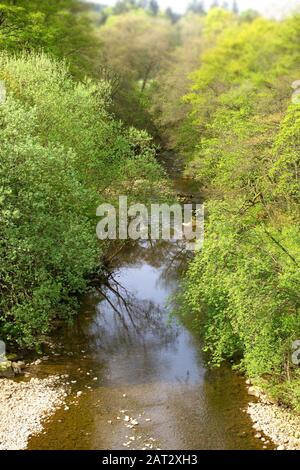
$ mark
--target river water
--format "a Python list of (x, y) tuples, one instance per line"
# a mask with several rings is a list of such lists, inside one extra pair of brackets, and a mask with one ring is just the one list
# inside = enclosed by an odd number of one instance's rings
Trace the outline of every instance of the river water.
[[(45, 424), (44, 433), (30, 439), (29, 449), (90, 449), (94, 450), (141, 449), (184, 450), (215, 449), (262, 449), (263, 443), (255, 439), (251, 421), (245, 411), (249, 399), (243, 379), (226, 367), (213, 372), (207, 368), (200, 340), (175, 316), (169, 316), (173, 307), (169, 297), (177, 292), (180, 275), (186, 264), (187, 254), (181, 244), (161, 242), (153, 244), (142, 242), (120, 252), (114, 262), (111, 275), (106, 286), (99, 286), (83, 300), (81, 312), (73, 326), (61, 328), (57, 335), (57, 344), (53, 356), (36, 368), (36, 374), (40, 376), (51, 374), (68, 374), (71, 392), (66, 406), (57, 411)], [(192, 187), (186, 182), (177, 178), (176, 185), (177, 192), (188, 194)]]

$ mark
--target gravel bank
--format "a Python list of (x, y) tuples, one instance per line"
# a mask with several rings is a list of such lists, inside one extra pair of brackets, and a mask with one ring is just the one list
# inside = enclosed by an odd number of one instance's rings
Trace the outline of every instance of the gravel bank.
[(41, 432), (43, 428), (42, 423), (43, 419), (53, 413), (57, 407), (61, 406), (65, 399), (66, 393), (60, 377), (53, 376), (46, 379), (33, 378), (27, 382), (16, 382), (12, 380), (4, 379), (0, 379), (0, 450), (19, 450), (26, 449), (28, 440), (30, 436)]
[(249, 403), (247, 411), (254, 423), (254, 428), (257, 432), (257, 438), (264, 440), (266, 435), (271, 439), (277, 448), (277, 450), (300, 450), (300, 417), (281, 407), (271, 402), (263, 395), (260, 393), (258, 397), (261, 402), (255, 403)]

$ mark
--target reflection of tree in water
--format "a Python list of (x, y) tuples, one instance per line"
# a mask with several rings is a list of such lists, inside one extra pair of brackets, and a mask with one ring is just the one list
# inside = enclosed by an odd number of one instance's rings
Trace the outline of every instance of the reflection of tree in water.
[(150, 300), (143, 300), (139, 299), (125, 288), (112, 274), (105, 285), (98, 288), (104, 299), (97, 307), (98, 313), (90, 329), (91, 338), (96, 348), (103, 351), (110, 352), (114, 350), (119, 350), (120, 346), (124, 346), (133, 348), (145, 346), (155, 348), (174, 343), (178, 334), (178, 328), (174, 321), (170, 323), (168, 313), (163, 309)]
[(193, 253), (186, 250), (184, 242), (176, 241), (178, 242), (160, 241), (155, 242), (151, 241), (147, 241), (138, 243), (129, 249), (125, 247), (124, 249), (120, 251), (116, 250), (117, 255), (113, 259), (111, 267), (117, 271), (124, 267), (128, 267), (132, 266), (137, 267), (147, 264), (157, 269), (161, 269), (169, 273), (173, 273), (175, 278), (178, 278), (179, 273), (183, 271), (187, 265), (188, 260), (193, 257)]
[[(136, 268), (148, 265), (158, 270), (158, 277), (157, 281), (161, 287), (166, 289), (170, 286), (176, 286), (180, 273), (185, 269), (187, 257), (192, 253), (187, 253), (181, 244), (161, 241), (154, 243), (140, 243), (130, 247), (126, 246), (121, 250), (116, 249), (117, 255), (111, 268), (107, 271), (105, 279), (93, 279), (94, 291), (84, 299), (82, 315), (78, 316), (72, 326), (64, 328), (57, 332), (58, 339), (64, 343), (65, 349), (81, 354), (81, 350), (89, 351), (98, 349), (110, 351), (118, 348), (120, 343), (139, 346), (145, 345), (160, 348), (163, 343), (166, 347), (172, 343), (174, 348), (178, 329), (174, 320), (171, 324), (168, 312), (150, 300), (140, 300), (117, 281), (118, 274), (125, 268)], [(94, 316), (95, 306), (99, 314)]]
[(97, 287), (98, 292), (102, 295), (104, 300), (98, 306), (99, 315), (97, 315), (91, 329), (93, 340), (98, 348), (111, 350), (119, 347), (121, 343), (129, 345), (141, 346), (147, 343), (147, 347), (156, 345), (161, 348), (162, 344), (167, 345), (175, 342), (178, 332), (178, 328), (175, 321), (171, 321), (168, 312), (150, 300), (141, 300), (119, 283), (116, 277), (123, 268), (138, 268), (147, 265), (159, 271), (158, 280), (160, 287), (167, 288), (171, 285), (176, 286), (181, 273), (186, 267), (188, 258), (194, 255), (190, 252), (186, 252), (184, 243), (160, 241), (158, 242), (145, 242), (137, 243), (132, 247), (118, 250), (113, 264), (114, 270), (108, 273), (105, 283)]
[(160, 281), (161, 285), (167, 288), (169, 286), (178, 284), (178, 280), (181, 279), (184, 272), (187, 266), (189, 260), (193, 258), (193, 253), (186, 250), (184, 243), (176, 242), (178, 243), (169, 244), (169, 249), (165, 253), (163, 266), (162, 264), (161, 269)]
[(160, 241), (156, 242), (147, 242), (137, 245), (130, 253), (126, 252), (125, 255), (125, 265), (142, 266), (146, 264), (152, 267), (160, 270), (160, 275), (158, 280), (161, 287), (165, 287), (166, 289), (170, 286), (176, 286), (179, 280), (182, 276), (189, 262), (194, 256), (193, 252), (186, 250), (186, 246), (184, 242), (179, 241), (175, 242)]

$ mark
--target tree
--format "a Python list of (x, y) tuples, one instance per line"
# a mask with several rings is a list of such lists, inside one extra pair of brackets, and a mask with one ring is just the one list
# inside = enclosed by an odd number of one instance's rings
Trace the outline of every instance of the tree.
[(183, 282), (181, 303), (183, 312), (194, 315), (196, 328), (203, 332), (205, 347), (214, 366), (230, 359), (235, 361), (235, 366), (263, 386), (280, 401), (299, 410), (300, 374), (290, 363), (290, 352), (293, 341), (299, 336), (300, 306), (299, 284), (300, 248), (299, 134), (300, 106), (292, 102), (290, 84), (297, 78), (299, 58), (299, 15), (279, 22), (258, 18), (242, 21), (231, 13), (213, 9), (205, 20), (203, 39), (204, 47), (197, 70), (192, 75), (193, 82), (185, 99), (192, 108), (183, 125), (186, 140), (193, 143), (188, 149), (186, 173), (194, 177), (206, 195), (208, 216), (206, 227), (206, 242), (202, 251), (197, 253)]
[(204, 6), (202, 1), (194, 0), (188, 5), (187, 12), (191, 12), (193, 13), (202, 15), (206, 13), (205, 12)]
[(232, 11), (236, 14), (240, 13), (239, 12), (239, 10), (237, 0), (234, 0), (232, 6)]
[(85, 6), (75, 0), (60, 0), (53, 2), (34, 0), (17, 0), (13, 2), (5, 0), (0, 5), (0, 49), (12, 52), (18, 52), (23, 50), (32, 51), (41, 49), (58, 58), (67, 57), (73, 73), (81, 78), (87, 73), (92, 74), (99, 46), (94, 35), (92, 24), (85, 12)]
[(101, 271), (103, 256), (110, 244), (98, 242), (94, 232), (97, 222), (95, 215), (96, 208), (103, 202), (115, 203), (119, 194), (127, 194), (132, 201), (146, 202), (159, 195), (159, 187), (164, 181), (162, 172), (155, 158), (155, 149), (148, 135), (133, 128), (127, 129), (109, 113), (110, 86), (103, 82), (97, 83), (87, 80), (85, 84), (74, 81), (64, 65), (48, 58), (43, 54), (27, 53), (17, 57), (0, 54), (0, 80), (4, 80), (8, 91), (8, 99), (0, 107), (1, 130), (0, 167), (0, 225), (1, 233), (0, 254), (1, 258), (0, 275), (0, 336), (8, 343), (17, 343), (20, 347), (37, 348), (53, 328), (54, 319), (71, 321), (77, 310), (77, 296), (87, 290), (90, 273)]
[(139, 128), (151, 125), (151, 118), (148, 107), (148, 90), (156, 76), (164, 66), (173, 47), (174, 41), (173, 29), (169, 20), (162, 17), (156, 17), (140, 11), (140, 13), (130, 12), (121, 16), (114, 17), (103, 27), (99, 31), (99, 37), (102, 43), (101, 62), (116, 74), (120, 78), (118, 91), (115, 97), (115, 111), (127, 122), (133, 122)]
[(170, 19), (170, 21), (174, 24), (179, 21), (179, 20), (181, 16), (173, 11), (170, 7), (168, 7), (165, 12), (166, 17)]
[(148, 2), (148, 0), (139, 0), (137, 4), (138, 4), (138, 7), (143, 9), (146, 10), (147, 10)]
[(157, 16), (157, 15), (159, 11), (159, 6), (157, 1), (155, 0), (150, 0), (149, 3), (149, 7), (148, 7), (150, 12), (153, 16)]
[(254, 21), (255, 19), (259, 17), (259, 13), (256, 10), (250, 9), (247, 10), (242, 12), (240, 15), (242, 19), (242, 20), (250, 22)]
[(192, 140), (185, 135), (185, 129), (189, 130), (190, 124), (183, 125), (186, 121), (186, 116), (190, 108), (188, 103), (181, 98), (187, 93), (191, 83), (190, 76), (199, 62), (204, 43), (203, 42), (204, 16), (190, 12), (187, 15), (183, 16), (177, 24), (177, 37), (178, 45), (170, 54), (165, 66), (161, 69), (153, 82), (151, 90), (151, 112), (156, 125), (166, 147), (177, 151), (183, 154), (190, 145), (192, 145)]
[(116, 4), (113, 8), (113, 14), (117, 15), (121, 15), (130, 11), (136, 9), (140, 7), (140, 3), (135, 0), (118, 0)]

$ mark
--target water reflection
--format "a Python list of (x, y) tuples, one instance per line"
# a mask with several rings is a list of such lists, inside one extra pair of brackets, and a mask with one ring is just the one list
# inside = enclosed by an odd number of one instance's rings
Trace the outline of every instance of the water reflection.
[(98, 359), (109, 360), (113, 357), (118, 359), (109, 378), (118, 381), (128, 381), (128, 374), (133, 383), (142, 383), (160, 381), (175, 383), (197, 383), (201, 382), (204, 370), (202, 364), (198, 364), (195, 355), (194, 349), (191, 345), (192, 338), (178, 323), (176, 319), (170, 317), (170, 313), (166, 305), (168, 299), (177, 287), (178, 271), (182, 270), (186, 256), (183, 247), (162, 242), (153, 246), (146, 244), (141, 244), (127, 256), (123, 267), (118, 269), (109, 279), (106, 286), (97, 288), (104, 299), (97, 305), (95, 318), (89, 328), (89, 342), (93, 344), (93, 350)]
[[(263, 445), (255, 439), (250, 420), (241, 410), (248, 403), (244, 382), (227, 368), (210, 372), (206, 368), (199, 342), (175, 317), (171, 318), (167, 300), (178, 288), (178, 281), (189, 254), (179, 244), (162, 242), (153, 244), (143, 243), (122, 251), (115, 260), (112, 272), (107, 277), (106, 282), (95, 286), (95, 290), (84, 300), (81, 313), (74, 326), (60, 330), (59, 338), (62, 348), (60, 355), (42, 366), (46, 373), (69, 373), (77, 406), (70, 406), (68, 413), (61, 409), (46, 427), (46, 434), (31, 439), (30, 449), (120, 449), (129, 432), (120, 417), (122, 408), (140, 421), (136, 433), (141, 436), (141, 442), (149, 442), (149, 435), (164, 449), (260, 449)], [(76, 398), (79, 389), (83, 394)]]

